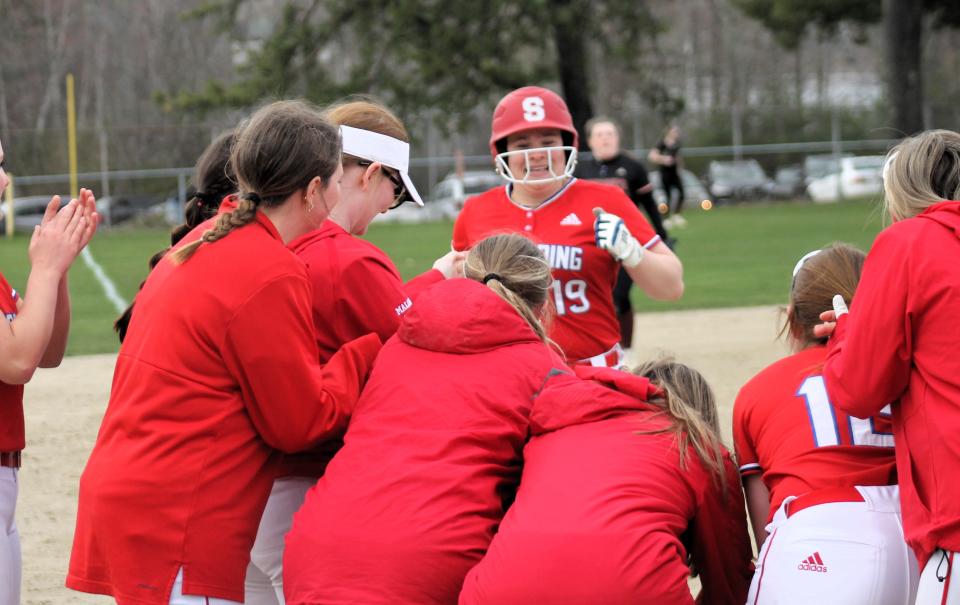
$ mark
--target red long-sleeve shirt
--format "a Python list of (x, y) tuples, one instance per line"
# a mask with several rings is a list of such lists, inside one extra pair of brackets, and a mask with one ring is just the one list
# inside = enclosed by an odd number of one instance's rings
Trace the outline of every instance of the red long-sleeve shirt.
[(878, 235), (867, 258), (850, 313), (840, 318), (829, 344), (829, 352), (823, 372), (830, 399), (837, 407), (857, 417), (869, 417), (891, 402), (905, 537), (917, 554), (921, 569), (936, 546), (953, 551), (960, 551), (960, 487), (956, 479), (960, 471), (960, 275), (960, 201), (937, 203), (915, 217), (895, 223)]
[[(137, 299), (137, 308), (117, 360), (110, 401), (95, 445), (80, 482), (78, 517), (67, 586), (82, 591), (112, 595), (121, 604), (166, 605), (177, 570), (183, 568), (184, 593), (243, 601), (245, 573), (260, 516), (276, 474), (280, 450), (290, 452), (305, 449), (343, 430), (380, 344), (373, 334), (347, 345), (321, 370), (310, 316), (311, 292), (303, 264), (286, 248), (270, 220), (259, 212), (254, 223), (235, 230), (219, 241), (201, 246), (192, 258), (177, 267), (167, 255), (151, 273)], [(211, 225), (209, 221), (185, 239), (190, 241)]]
[[(508, 511), (484, 559), (466, 576), (459, 605), (554, 603), (652, 604), (667, 605), (694, 603), (688, 587), (688, 553), (700, 573), (703, 589), (699, 599), (706, 604), (744, 604), (753, 570), (742, 494), (736, 469), (726, 451), (724, 457), (727, 492), (723, 491), (690, 447), (686, 454), (686, 470), (681, 470), (674, 433), (644, 434), (668, 426), (668, 421), (652, 407), (589, 423), (589, 417), (571, 425), (581, 405), (560, 389), (546, 389), (538, 400), (532, 440), (524, 447), (524, 468), (516, 500)], [(647, 380), (610, 369), (576, 368), (578, 375), (594, 377), (621, 391), (618, 396), (640, 402), (651, 392)]]

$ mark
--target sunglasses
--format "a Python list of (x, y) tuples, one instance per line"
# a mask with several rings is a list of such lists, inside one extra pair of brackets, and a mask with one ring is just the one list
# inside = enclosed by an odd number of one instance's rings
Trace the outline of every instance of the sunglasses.
[[(381, 164), (381, 170), (393, 184), (394, 202), (389, 208), (390, 210), (398, 208), (401, 205), (408, 199), (407, 195), (406, 187), (398, 173), (392, 172)], [(361, 160), (356, 163), (360, 166), (369, 166), (374, 163), (367, 160)]]

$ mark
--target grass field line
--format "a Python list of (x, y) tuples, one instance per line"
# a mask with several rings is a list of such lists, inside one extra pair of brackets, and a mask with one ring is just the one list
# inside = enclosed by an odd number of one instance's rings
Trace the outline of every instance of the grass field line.
[(119, 293), (115, 284), (106, 273), (103, 268), (94, 258), (88, 247), (84, 247), (81, 255), (85, 264), (91, 271), (101, 286), (105, 296), (114, 306), (118, 314), (122, 314), (129, 305)]

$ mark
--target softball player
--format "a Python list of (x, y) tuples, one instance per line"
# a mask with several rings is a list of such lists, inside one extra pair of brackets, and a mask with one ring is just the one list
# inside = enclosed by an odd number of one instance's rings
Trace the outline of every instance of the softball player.
[(903, 539), (889, 410), (878, 405), (876, 416), (861, 419), (846, 414), (833, 404), (825, 388), (822, 367), (827, 354), (824, 338), (813, 334), (821, 312), (830, 306), (833, 295), (839, 291), (847, 301), (854, 297), (864, 258), (864, 253), (840, 243), (804, 256), (795, 267), (784, 330), (796, 352), (764, 369), (741, 389), (735, 402), (733, 433), (751, 519), (760, 552), (748, 604), (809, 603), (856, 605), (908, 605), (913, 602), (918, 574), (917, 563)]
[(625, 404), (605, 417), (581, 416), (583, 403), (566, 388), (547, 387), (541, 395), (530, 441), (525, 445), (523, 472), (516, 499), (502, 521), (485, 557), (466, 576), (459, 605), (503, 605), (571, 603), (693, 605), (688, 582), (691, 561), (701, 578), (702, 591), (697, 602), (719, 605), (743, 605), (753, 570), (742, 495), (734, 463), (719, 441), (715, 397), (702, 375), (681, 364), (661, 360), (638, 368), (638, 376), (606, 368), (576, 367), (577, 374), (609, 385), (591, 399), (619, 398), (641, 407), (633, 410)]
[[(520, 454), (538, 406), (537, 398), (545, 386), (568, 375), (562, 359), (549, 348), (539, 319), (549, 293), (550, 270), (534, 243), (513, 233), (479, 241), (466, 256), (465, 279), (448, 280), (425, 290), (402, 319), (397, 334), (386, 343), (345, 434), (344, 444), (295, 516), (284, 554), (284, 587), (288, 605), (377, 603), (437, 605), (455, 603), (466, 573), (483, 555), (504, 512), (504, 500), (516, 486)], [(586, 398), (575, 407), (585, 413), (606, 404), (602, 399)]]
[(342, 432), (381, 344), (375, 334), (349, 343), (321, 368), (310, 315), (311, 291), (304, 266), (285, 245), (322, 222), (339, 197), (341, 143), (337, 128), (306, 102), (276, 102), (257, 111), (239, 133), (230, 157), (240, 190), (235, 208), (205, 223), (159, 263), (147, 278), (119, 355), (108, 407), (94, 447), (80, 481), (77, 523), (66, 586), (76, 590), (113, 596), (119, 603), (197, 605), (203, 603), (241, 603), (244, 598), (244, 579), (257, 527), (280, 463), (278, 451), (299, 452)]
[[(326, 117), (341, 128), (344, 172), (341, 181), (341, 198), (322, 226), (292, 241), (289, 246), (306, 265), (313, 291), (312, 312), (321, 362), (325, 363), (347, 342), (373, 332), (385, 342), (395, 333), (403, 313), (407, 313), (422, 290), (458, 272), (460, 254), (449, 252), (436, 262), (433, 269), (404, 284), (394, 264), (382, 250), (359, 237), (378, 213), (385, 212), (408, 200), (423, 205), (406, 171), (409, 158), (408, 134), (401, 121), (383, 105), (364, 100), (341, 103), (325, 110)], [(307, 491), (322, 473), (340, 443), (324, 444), (320, 450), (286, 457), (284, 475), (275, 482), (261, 521), (246, 577), (245, 604), (250, 605), (280, 605), (284, 604), (282, 574), (283, 540), (291, 525), (293, 515), (300, 507)]]
[(560, 346), (569, 362), (600, 366), (618, 366), (623, 360), (618, 321), (612, 302), (612, 292), (621, 264), (644, 293), (656, 299), (677, 299), (683, 292), (682, 264), (656, 234), (627, 196), (615, 187), (573, 178), (578, 142), (578, 136), (564, 101), (552, 91), (537, 87), (524, 87), (507, 94), (494, 109), (490, 147), (498, 171), (508, 184), (467, 200), (453, 227), (453, 249), (464, 251), (488, 234), (512, 230), (528, 236), (539, 245), (551, 266), (554, 280), (550, 288), (555, 315), (549, 337)]
[[(960, 357), (957, 353), (960, 336), (960, 208), (960, 190), (960, 133), (937, 129), (908, 138), (892, 149), (884, 170), (885, 207), (894, 223), (877, 236), (865, 263), (854, 306), (847, 315), (841, 306), (823, 372), (827, 395), (839, 410), (861, 417), (876, 414), (887, 402), (891, 402), (905, 535), (922, 568), (917, 604), (960, 603), (960, 578), (957, 573), (960, 547), (960, 495), (956, 484), (960, 471)], [(827, 313), (823, 319), (832, 319), (836, 313)]]
[[(21, 298), (0, 273), (0, 309), (6, 322), (0, 329), (0, 605), (20, 605), (21, 557), (19, 536), (15, 520), (15, 512), (18, 493), (18, 470), (21, 464), (21, 453), (25, 446), (23, 399), (24, 384), (29, 381), (38, 367), (57, 367), (62, 360), (66, 346), (70, 320), (70, 305), (67, 271), (76, 257), (93, 236), (98, 222), (93, 194), (81, 188), (80, 196), (61, 209), (59, 196), (54, 196), (48, 205), (40, 226), (35, 228), (29, 244), (30, 273), (27, 280), (26, 298)], [(0, 195), (11, 182), (4, 169), (5, 155), (0, 145)]]

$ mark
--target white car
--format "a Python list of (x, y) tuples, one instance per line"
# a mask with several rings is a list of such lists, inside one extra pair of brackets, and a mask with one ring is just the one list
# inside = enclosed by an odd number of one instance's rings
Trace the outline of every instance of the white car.
[(841, 158), (839, 170), (810, 182), (807, 188), (808, 195), (816, 202), (833, 202), (848, 198), (882, 194), (882, 170), (886, 156), (857, 156)]
[(407, 223), (450, 220), (454, 220), (462, 208), (466, 198), (486, 191), (496, 186), (505, 184), (504, 180), (492, 171), (465, 171), (461, 177), (452, 172), (436, 184), (425, 201), (424, 207), (420, 208), (409, 202), (376, 217), (376, 222), (398, 222)]

